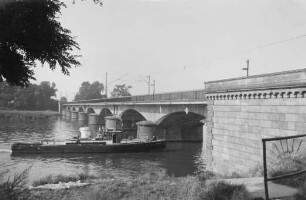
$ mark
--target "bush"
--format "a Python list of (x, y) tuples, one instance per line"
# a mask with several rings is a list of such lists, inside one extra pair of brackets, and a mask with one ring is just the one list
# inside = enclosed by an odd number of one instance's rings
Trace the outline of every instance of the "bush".
[[(283, 156), (282, 156), (277, 160), (272, 163), (271, 169), (269, 173), (271, 177), (274, 177), (282, 175), (299, 171), (304, 170), (306, 169), (306, 159), (304, 156), (300, 155), (285, 155)], [(303, 186), (306, 180), (306, 174), (301, 174), (303, 175), (294, 176), (286, 178), (275, 180), (273, 182), (293, 187), (297, 187)]]
[(200, 182), (206, 182), (204, 181), (212, 179), (216, 178), (216, 174), (210, 171), (205, 171), (197, 173), (197, 177)]
[(217, 182), (214, 182), (207, 185), (206, 184), (206, 188), (200, 195), (200, 199), (211, 200), (250, 200), (252, 199), (250, 193), (249, 193), (244, 185), (234, 185), (221, 181)]
[(30, 168), (28, 168), (26, 169), (20, 173), (15, 173), (12, 179), (12, 181), (10, 176), (9, 175), (5, 182), (4, 176), (10, 171), (1, 171), (0, 174), (0, 195), (1, 199), (5, 200), (21, 199), (23, 195), (24, 200), (25, 199), (27, 198), (27, 190), (25, 187), (28, 181), (28, 176)]

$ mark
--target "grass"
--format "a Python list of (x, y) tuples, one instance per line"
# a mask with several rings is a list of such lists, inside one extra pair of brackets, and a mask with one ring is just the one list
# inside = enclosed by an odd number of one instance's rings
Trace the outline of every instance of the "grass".
[(249, 200), (253, 198), (251, 196), (244, 185), (234, 185), (226, 183), (221, 181), (222, 182), (214, 182), (208, 185), (206, 189), (200, 194), (200, 199), (211, 200)]
[[(27, 199), (46, 199), (50, 200), (55, 199), (69, 199), (100, 200), (115, 199), (138, 200), (172, 199), (193, 200), (198, 200), (202, 199), (207, 200), (254, 200), (244, 185), (239, 184), (237, 185), (222, 181), (213, 180), (215, 175), (211, 173), (207, 172), (191, 176), (181, 177), (168, 176), (165, 170), (142, 174), (136, 177), (115, 177), (108, 175), (94, 176), (83, 173), (75, 175), (67, 175), (69, 176), (60, 175), (48, 176), (35, 182), (33, 185), (35, 186), (53, 183), (76, 181), (80, 180), (85, 181), (96, 179), (93, 184), (81, 187), (74, 188), (53, 190), (45, 189), (38, 189), (26, 190), (24, 186), (28, 171), (20, 175), (14, 175), (18, 178), (10, 180), (10, 184), (20, 182), (21, 184), (9, 193), (11, 196), (7, 195), (5, 199), (20, 199), (20, 197)], [(300, 200), (305, 199), (306, 191), (306, 183), (303, 188), (301, 188), (300, 193), (290, 200)], [(3, 191), (0, 189), (1, 198), (6, 196), (1, 193)], [(0, 176), (3, 176), (4, 172), (1, 172)]]
[[(144, 199), (148, 200), (163, 199), (175, 199), (194, 200), (198, 199), (213, 200), (248, 200), (252, 198), (243, 185), (234, 185), (223, 182), (215, 182), (207, 183), (205, 178), (197, 176), (175, 177), (168, 176), (164, 171), (159, 171), (157, 172), (147, 173), (132, 179), (114, 179), (96, 185), (85, 192), (83, 190), (80, 199), (91, 200), (106, 199), (115, 199), (140, 200)], [(224, 194), (223, 196), (219, 194)]]
[(81, 174), (73, 175), (61, 175), (63, 174), (55, 175), (50, 175), (38, 180), (33, 182), (33, 185), (34, 187), (47, 184), (57, 184), (61, 182), (64, 183), (80, 181), (79, 180), (82, 182), (83, 181), (98, 178), (94, 176), (84, 173), (79, 173)]
[(263, 170), (262, 163), (258, 163), (252, 168), (245, 172), (239, 172), (235, 171), (228, 174), (223, 174), (215, 173), (208, 171), (202, 170), (197, 172), (197, 176), (198, 176), (200, 180), (205, 181), (203, 180), (220, 179), (226, 179), (241, 178), (260, 177), (264, 176), (263, 175)]

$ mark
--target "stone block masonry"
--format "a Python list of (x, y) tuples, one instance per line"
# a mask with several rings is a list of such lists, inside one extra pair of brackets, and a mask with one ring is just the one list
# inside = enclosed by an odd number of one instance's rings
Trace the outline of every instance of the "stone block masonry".
[[(253, 168), (258, 164), (262, 162), (262, 138), (306, 134), (306, 70), (299, 70), (253, 76), (240, 78), (209, 82), (205, 82), (206, 90), (206, 96), (208, 100), (207, 111), (207, 131), (206, 144), (211, 144), (213, 148), (206, 148), (212, 154), (212, 167), (214, 171), (225, 174), (239, 171), (244, 172)], [(285, 149), (280, 150), (271, 144), (268, 149), (268, 155), (272, 160), (275, 155), (275, 147), (279, 152)], [(296, 145), (291, 142), (291, 146)]]

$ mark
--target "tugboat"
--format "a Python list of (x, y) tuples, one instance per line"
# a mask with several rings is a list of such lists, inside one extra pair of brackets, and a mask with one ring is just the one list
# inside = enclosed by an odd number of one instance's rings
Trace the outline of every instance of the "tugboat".
[(153, 126), (148, 126), (149, 129), (146, 129), (145, 134), (138, 132), (143, 130), (139, 127), (143, 125), (148, 123), (146, 122), (139, 122), (137, 131), (137, 135), (141, 135), (141, 138), (131, 139), (124, 137), (124, 131), (121, 127), (120, 118), (113, 116), (109, 116), (105, 118), (105, 128), (99, 130), (99, 132), (95, 138), (91, 138), (91, 133), (88, 127), (81, 127), (79, 135), (69, 140), (64, 141), (44, 140), (39, 142), (31, 143), (14, 143), (11, 148), (12, 150), (12, 154), (18, 154), (31, 153), (35, 154), (54, 153), (115, 153), (138, 152), (145, 152), (153, 150), (161, 149), (165, 149), (166, 145), (166, 140), (160, 139), (153, 135), (155, 129), (149, 128)]

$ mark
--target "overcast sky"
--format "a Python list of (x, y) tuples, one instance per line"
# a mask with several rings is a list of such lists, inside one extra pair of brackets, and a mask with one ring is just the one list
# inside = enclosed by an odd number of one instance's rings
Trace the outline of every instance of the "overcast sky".
[(133, 87), (131, 91), (132, 95), (148, 93), (148, 87), (146, 82), (148, 74), (156, 83), (156, 93), (172, 91), (202, 89), (206, 81), (245, 76), (246, 72), (241, 69), (246, 66), (246, 60), (250, 59), (250, 75), (306, 68), (306, 0), (300, 0), (104, 0), (104, 6), (95, 5), (91, 0), (84, 2), (78, 1), (74, 4), (67, 0), (67, 8), (63, 9), (60, 18), (63, 26), (71, 30), (82, 50), (73, 53), (82, 55), (81, 62), (83, 66), (71, 69), (70, 76), (62, 75), (59, 68), (53, 72), (47, 67), (43, 68), (37, 67), (35, 71), (38, 83), (45, 80), (55, 82), (59, 91), (58, 95), (67, 96), (71, 100), (83, 81), (97, 81), (105, 83), (105, 72), (108, 71), (109, 93), (116, 84), (127, 84)]

